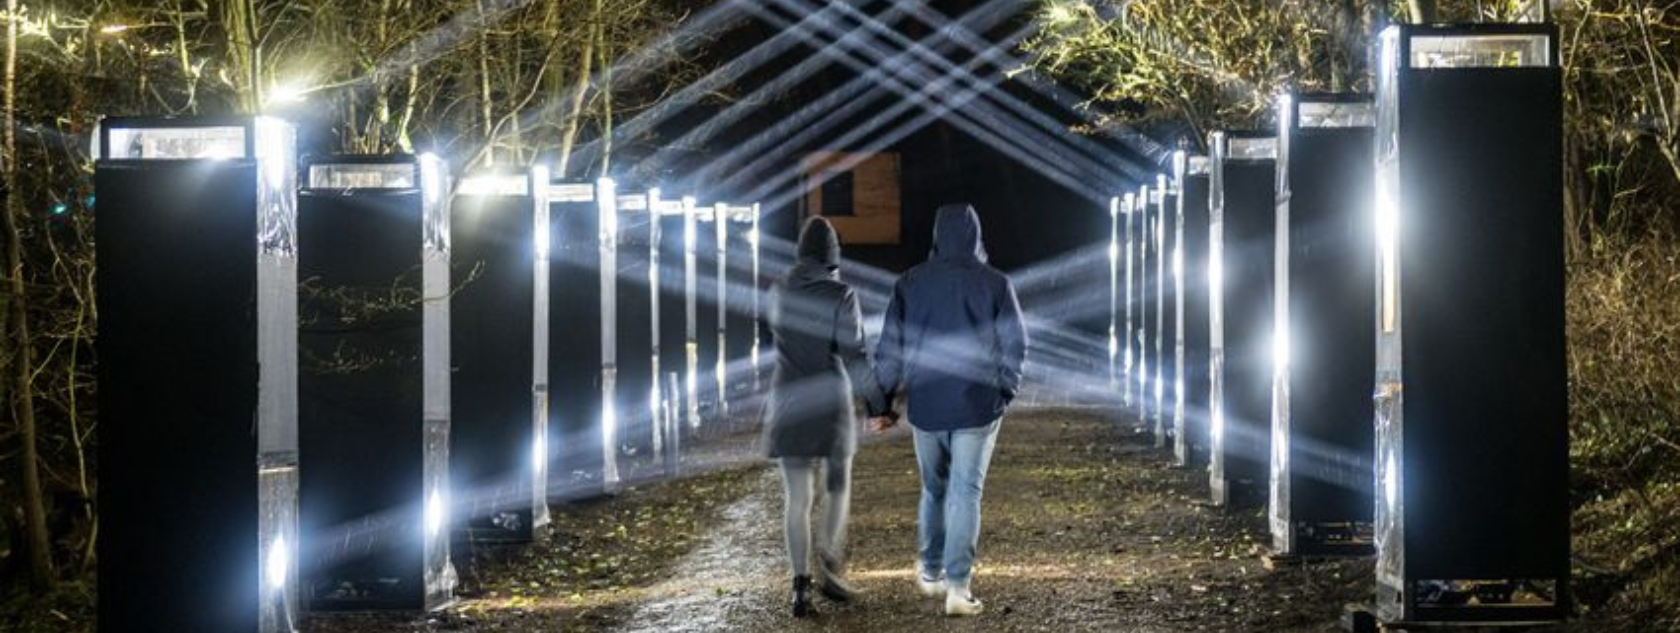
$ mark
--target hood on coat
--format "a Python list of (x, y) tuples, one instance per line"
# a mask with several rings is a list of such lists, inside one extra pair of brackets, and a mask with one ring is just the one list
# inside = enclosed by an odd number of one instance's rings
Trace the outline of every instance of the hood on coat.
[(812, 217), (806, 221), (799, 235), (797, 246), (797, 261), (801, 264), (814, 264), (834, 268), (840, 266), (841, 250), (838, 233), (827, 219), (820, 217)]
[(980, 222), (977, 214), (971, 205), (965, 203), (942, 205), (936, 212), (932, 258), (944, 260), (973, 260), (983, 262), (987, 261), (987, 254), (982, 243)]

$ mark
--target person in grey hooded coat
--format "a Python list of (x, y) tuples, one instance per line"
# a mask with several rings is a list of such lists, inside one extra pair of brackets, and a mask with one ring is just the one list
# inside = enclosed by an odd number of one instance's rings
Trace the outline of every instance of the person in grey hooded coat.
[(858, 298), (839, 275), (840, 247), (838, 236), (828, 220), (813, 217), (804, 224), (797, 245), (797, 262), (772, 289), (768, 318), (777, 356), (766, 411), (764, 438), (767, 455), (778, 461), (783, 478), (786, 502), (784, 518), (789, 558), (794, 577), (793, 611), (796, 618), (811, 614), (810, 517), (820, 470), (828, 499), (817, 542), (819, 592), (838, 603), (850, 600), (856, 592), (843, 580), (844, 547), (849, 506), (851, 461), (860, 424), (853, 407), (854, 397), (863, 399), (871, 417), (887, 415), (888, 403), (873, 374), (865, 343)]

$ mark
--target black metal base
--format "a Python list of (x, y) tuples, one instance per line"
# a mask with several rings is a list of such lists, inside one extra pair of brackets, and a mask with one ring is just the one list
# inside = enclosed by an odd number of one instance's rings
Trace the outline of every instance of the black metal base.
[(1378, 633), (1380, 626), (1374, 605), (1354, 603), (1345, 604), (1340, 621), (1341, 629), (1350, 633)]
[[(1506, 619), (1462, 619), (1415, 621), (1382, 621), (1374, 604), (1347, 604), (1344, 608), (1340, 621), (1341, 630), (1351, 633), (1378, 633), (1394, 631), (1432, 631), (1447, 630), (1463, 633), (1470, 631), (1517, 631), (1554, 625), (1562, 618), (1537, 617), (1525, 620), (1522, 613), (1501, 611), (1500, 615), (1507, 616)], [(1485, 610), (1489, 607), (1470, 607), (1470, 609)]]
[(1273, 552), (1265, 554), (1262, 558), (1263, 565), (1270, 570), (1275, 570), (1295, 567), (1310, 563), (1332, 561), (1342, 559), (1374, 556), (1374, 547), (1369, 543), (1337, 543), (1335, 544), (1316, 544), (1311, 548), (1299, 547), (1296, 553), (1282, 554)]

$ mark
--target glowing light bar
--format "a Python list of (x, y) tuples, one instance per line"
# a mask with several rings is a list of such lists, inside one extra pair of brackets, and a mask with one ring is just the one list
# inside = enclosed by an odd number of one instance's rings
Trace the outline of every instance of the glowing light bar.
[(1272, 354), (1274, 359), (1275, 371), (1281, 374), (1286, 374), (1289, 369), (1291, 348), (1289, 331), (1285, 321), (1280, 320), (1275, 324)]
[(401, 163), (332, 163), (309, 165), (308, 187), (314, 189), (354, 189), (393, 190), (412, 189), (418, 186), (420, 180), (413, 164)]
[(1394, 183), (1394, 174), (1390, 171), (1379, 171), (1376, 181), (1375, 216), (1380, 261), (1379, 266), (1380, 323), (1383, 333), (1393, 333), (1397, 327), (1398, 305), (1398, 247), (1401, 228)]
[[(1306, 101), (1301, 103), (1297, 109), (1297, 125), (1302, 128), (1348, 128), (1371, 127), (1375, 124), (1375, 105), (1368, 101), (1350, 101), (1346, 102), (1326, 101)], [(1288, 107), (1286, 102), (1280, 107)]]
[(114, 160), (217, 160), (247, 158), (247, 128), (242, 126), (215, 126), (211, 127), (136, 127), (105, 130), (108, 139), (99, 158)]
[(446, 165), (438, 155), (430, 153), (425, 153), (419, 156), (421, 179), (421, 188), (424, 199), (427, 204), (435, 204), (444, 199), (447, 187), (445, 180)]
[(277, 591), (284, 590), (288, 582), (290, 569), (291, 551), (285, 538), (282, 534), (269, 546), (266, 558), (265, 571), (269, 589)]
[(595, 198), (595, 187), (587, 183), (558, 183), (549, 185), (547, 193), (548, 200), (552, 202), (593, 202)]
[(533, 468), (539, 471), (546, 470), (548, 454), (546, 443), (546, 437), (542, 435), (538, 435), (533, 441), (531, 453)]
[(1226, 160), (1274, 160), (1277, 156), (1278, 145), (1276, 137), (1230, 137), (1227, 142), (1229, 149), (1226, 155)]
[(434, 540), (441, 534), (447, 518), (444, 502), (439, 490), (433, 490), (425, 503), (423, 522), (427, 537)]
[(1550, 37), (1543, 34), (1501, 34), (1497, 35), (1413, 35), (1409, 41), (1409, 64), (1411, 68), (1493, 68), (1546, 67), (1551, 65)]
[(458, 187), (457, 193), (461, 195), (486, 196), (519, 196), (526, 195), (530, 190), (529, 174), (485, 174), (466, 177), (462, 179)]
[(1382, 475), (1384, 498), (1387, 507), (1390, 512), (1398, 511), (1399, 495), (1399, 471), (1394, 454), (1390, 453), (1384, 463), (1384, 471)]

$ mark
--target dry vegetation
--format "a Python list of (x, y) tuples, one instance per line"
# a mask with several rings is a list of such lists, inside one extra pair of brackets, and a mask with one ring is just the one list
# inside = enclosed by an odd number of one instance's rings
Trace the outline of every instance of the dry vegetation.
[(604, 173), (614, 156), (658, 141), (647, 133), (615, 138), (604, 130), (691, 79), (695, 67), (685, 54), (705, 44), (704, 36), (667, 38), (695, 4), (678, 0), (9, 0), (5, 5), (4, 137), (4, 213), (0, 213), (0, 250), (5, 272), (0, 292), (0, 491), (0, 629), (38, 628), (85, 619), (95, 561), (98, 421), (94, 410), (92, 229), (97, 202), (92, 191), (89, 134), (100, 115), (210, 115), (266, 111), (280, 114), (326, 136), (309, 139), (316, 150), (370, 153), (432, 151), (452, 157), (457, 172), (489, 165), (529, 163), (544, 149), (561, 177), (588, 178)]
[(1580, 595), (1587, 609), (1605, 608), (1630, 621), (1660, 623), (1660, 628), (1680, 628), (1680, 465), (1680, 337), (1680, 252), (1672, 238), (1647, 237), (1627, 240), (1606, 239), (1594, 244), (1588, 255), (1574, 262), (1569, 290), (1573, 486), (1577, 504), (1574, 541), (1581, 576)]

